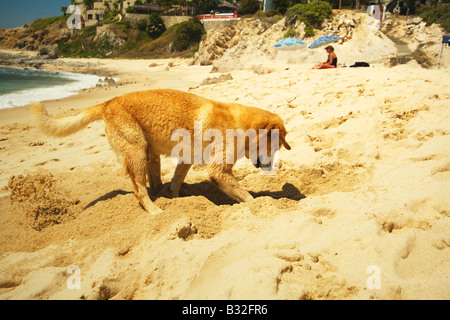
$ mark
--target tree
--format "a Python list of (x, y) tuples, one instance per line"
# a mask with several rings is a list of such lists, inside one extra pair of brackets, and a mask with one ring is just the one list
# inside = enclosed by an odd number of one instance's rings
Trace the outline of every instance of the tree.
[(147, 20), (146, 31), (150, 37), (155, 39), (156, 38), (160, 36), (166, 29), (164, 23), (164, 22), (161, 17), (157, 13), (153, 12), (148, 16)]
[(257, 12), (260, 8), (259, 1), (257, 0), (243, 0), (239, 9), (239, 13), (243, 15), (248, 14), (253, 14)]
[(286, 26), (291, 27), (295, 25), (296, 21), (304, 22), (305, 26), (305, 32), (307, 36), (312, 36), (315, 34), (314, 27), (318, 28), (326, 18), (327, 19), (332, 18), (333, 14), (331, 5), (327, 2), (323, 1), (319, 1), (317, 2), (313, 2), (306, 4), (298, 4), (289, 8), (285, 15), (286, 18), (285, 22)]
[(200, 42), (202, 36), (205, 32), (203, 25), (199, 20), (194, 18), (187, 21), (181, 23), (177, 25), (175, 37), (173, 41), (173, 46), (176, 51), (180, 52), (188, 49), (192, 45)]

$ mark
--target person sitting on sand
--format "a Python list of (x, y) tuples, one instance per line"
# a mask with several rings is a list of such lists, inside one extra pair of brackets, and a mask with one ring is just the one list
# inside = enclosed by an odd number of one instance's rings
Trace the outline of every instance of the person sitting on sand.
[(328, 58), (326, 62), (319, 63), (314, 66), (313, 69), (319, 69), (336, 68), (337, 66), (337, 57), (335, 53), (334, 54), (334, 49), (332, 46), (328, 46), (324, 49), (326, 50), (328, 54)]

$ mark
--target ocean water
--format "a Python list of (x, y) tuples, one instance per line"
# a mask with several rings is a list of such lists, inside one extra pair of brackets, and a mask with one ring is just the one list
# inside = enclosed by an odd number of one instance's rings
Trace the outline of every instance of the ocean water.
[(94, 87), (98, 84), (100, 79), (104, 80), (104, 78), (93, 75), (81, 74), (56, 71), (41, 70), (29, 68), (8, 67), (0, 66), (0, 109), (9, 108), (26, 105), (32, 102), (38, 102), (46, 100), (52, 100), (64, 98), (76, 94), (79, 90)]

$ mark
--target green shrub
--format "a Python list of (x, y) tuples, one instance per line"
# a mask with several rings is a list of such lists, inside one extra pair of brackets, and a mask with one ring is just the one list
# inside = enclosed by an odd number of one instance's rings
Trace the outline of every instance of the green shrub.
[(429, 7), (425, 6), (418, 9), (418, 13), (421, 18), (425, 21), (428, 26), (434, 23), (439, 24), (447, 33), (450, 32), (450, 2), (446, 2), (448, 3), (441, 4), (433, 7)]
[(69, 16), (56, 16), (58, 17), (53, 17), (41, 19), (38, 19), (30, 23), (30, 27), (32, 30), (33, 31), (43, 30), (44, 29), (48, 26), (53, 24), (57, 22), (66, 23), (67, 20)]
[(298, 19), (305, 20), (314, 27), (320, 27), (323, 21), (328, 18), (332, 18), (332, 9), (331, 5), (327, 2), (321, 1), (316, 2), (312, 2), (307, 4), (297, 4), (287, 10), (286, 15), (289, 19)]
[(161, 17), (157, 13), (153, 12), (148, 16), (147, 20), (146, 31), (150, 37), (155, 39), (156, 38), (160, 36), (166, 29), (164, 23), (164, 22)]
[(146, 31), (147, 27), (147, 20), (137, 20), (132, 27), (135, 28), (136, 28), (140, 31)]
[(284, 34), (283, 38), (295, 37), (296, 35), (296, 33), (294, 29), (290, 29)]
[(304, 32), (305, 30), (305, 34), (307, 37), (311, 37), (315, 35), (315, 33), (314, 29), (311, 24), (306, 24), (305, 27)]
[(176, 25), (175, 36), (173, 42), (173, 46), (174, 50), (179, 52), (187, 49), (191, 46), (196, 44), (200, 42), (201, 38), (205, 31), (202, 23), (197, 19), (190, 19), (190, 20)]
[(86, 44), (90, 43), (89, 39), (93, 39), (96, 33), (96, 26), (87, 27), (80, 29), (82, 30), (77, 31), (70, 41), (63, 43), (59, 43), (59, 52), (61, 57), (98, 57), (103, 55), (97, 51), (100, 48), (96, 47), (94, 51), (91, 45), (87, 45), (90, 51), (86, 52), (83, 47), (83, 41), (87, 41)]
[(283, 14), (285, 14), (288, 9), (289, 8), (297, 4), (301, 3), (305, 4), (308, 3), (308, 0), (273, 0), (273, 2), (276, 6), (277, 10)]
[(305, 32), (306, 36), (312, 36), (315, 34), (314, 27), (319, 28), (324, 20), (331, 18), (333, 14), (331, 5), (327, 2), (321, 1), (316, 2), (312, 2), (307, 4), (297, 4), (288, 9), (285, 15), (286, 17), (286, 26), (290, 27), (294, 26), (297, 20), (303, 22), (305, 25)]

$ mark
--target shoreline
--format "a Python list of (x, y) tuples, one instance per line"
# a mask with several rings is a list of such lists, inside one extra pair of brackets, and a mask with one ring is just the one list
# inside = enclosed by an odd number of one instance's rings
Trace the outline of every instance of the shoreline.
[[(60, 71), (64, 72), (95, 75), (101, 77), (113, 78), (118, 74), (113, 71), (97, 69), (93, 68), (94, 64), (88, 59), (68, 59), (60, 58), (53, 60), (36, 59), (36, 52), (24, 51), (26, 50), (0, 49), (0, 65), (7, 67), (34, 68), (38, 70)], [(29, 110), (28, 105), (0, 109), (0, 125), (4, 125), (14, 123), (26, 123), (30, 121), (29, 116)], [(61, 99), (43, 100), (39, 102), (44, 103), (49, 110), (56, 110), (58, 105), (62, 105), (67, 103), (72, 106), (74, 101), (87, 99), (88, 101), (92, 99), (92, 89), (99, 89), (102, 87), (95, 87), (87, 89), (83, 89), (72, 95)]]
[[(0, 65), (8, 67), (34, 68), (35, 61), (42, 62), (37, 69), (94, 75), (108, 79), (113, 78), (118, 78), (116, 82), (81, 90), (75, 94), (64, 98), (41, 101), (50, 113), (55, 115), (63, 112), (80, 110), (130, 92), (169, 87), (182, 90), (187, 90), (191, 87), (197, 86), (201, 80), (209, 76), (211, 66), (190, 66), (187, 71), (185, 67), (189, 65), (190, 59), (111, 59), (89, 58), (60, 58), (53, 60), (45, 60), (35, 59), (34, 53), (21, 50), (10, 50), (0, 49)], [(28, 105), (0, 109), (0, 125), (15, 123), (26, 123), (30, 121)], [(14, 63), (5, 63), (9, 58)]]
[[(0, 95), (0, 109), (7, 109), (24, 106), (36, 102), (40, 102), (46, 100), (60, 100), (78, 94), (81, 90), (113, 84), (119, 79), (115, 78), (108, 78), (88, 73), (81, 73), (57, 70), (45, 69), (42, 68), (38, 69), (26, 67), (1, 66), (2, 70), (2, 83), (5, 83), (7, 89), (9, 84), (13, 86), (10, 91), (7, 90)], [(24, 83), (18, 80), (14, 80), (16, 76), (20, 77), (25, 76)], [(18, 84), (21, 87), (13, 87)], [(31, 83), (29, 79), (34, 79)]]
[(35, 51), (18, 50), (10, 49), (0, 49), (0, 65), (8, 67), (8, 66), (15, 67), (32, 68), (45, 70), (62, 71), (76, 73), (84, 73), (106, 77), (111, 77), (115, 75), (100, 69), (95, 69), (98, 63), (89, 61), (89, 57), (85, 59), (81, 58), (66, 58), (48, 59), (38, 58)]

